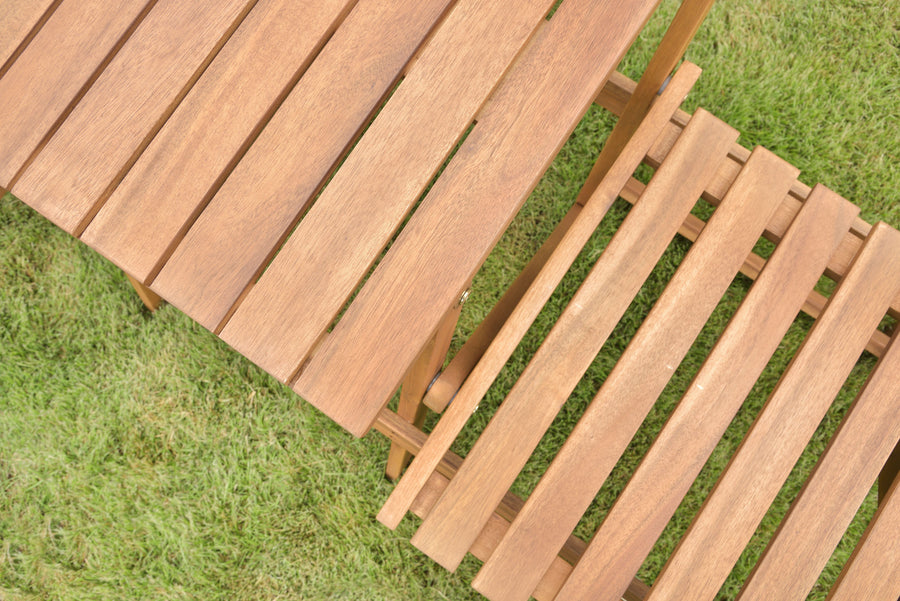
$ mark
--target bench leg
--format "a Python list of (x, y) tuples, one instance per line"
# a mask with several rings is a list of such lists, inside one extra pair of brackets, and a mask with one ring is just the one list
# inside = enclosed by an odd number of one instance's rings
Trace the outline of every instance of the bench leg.
[(133, 287), (146, 307), (152, 312), (156, 311), (162, 302), (162, 298), (134, 278), (126, 273), (126, 276)]
[(891, 486), (900, 474), (900, 445), (898, 445), (889, 458), (882, 470), (879, 476), (878, 487), (878, 496), (879, 504), (884, 500)]
[[(446, 314), (432, 339), (422, 351), (407, 373), (401, 386), (399, 403), (397, 414), (420, 429), (423, 425), (427, 410), (423, 400), (429, 386), (440, 369), (447, 354), (460, 313), (462, 304), (458, 304)], [(385, 470), (386, 476), (393, 480), (398, 478), (412, 456), (400, 445), (392, 442)]]
[(684, 0), (640, 79), (623, 112), (606, 142), (576, 201), (580, 205), (584, 205), (617, 158), (646, 115), (655, 97), (685, 52), (715, 0)]

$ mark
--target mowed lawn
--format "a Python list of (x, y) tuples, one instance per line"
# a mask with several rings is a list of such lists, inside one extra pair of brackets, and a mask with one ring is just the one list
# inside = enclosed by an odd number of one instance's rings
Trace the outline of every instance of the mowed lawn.
[[(393, 486), (381, 475), (388, 445), (377, 433), (358, 441), (168, 304), (149, 315), (117, 268), (9, 195), (0, 200), (0, 601), (104, 599), (453, 600), (481, 598), (468, 586), (480, 564), (470, 556), (454, 575), (446, 572), (407, 543), (418, 522), (411, 516), (393, 533), (373, 518)], [(705, 71), (685, 106), (705, 108), (740, 130), (744, 146), (764, 145), (800, 168), (804, 183), (821, 182), (862, 206), (862, 217), (900, 227), (900, 3), (896, 0), (719, 0), (687, 55)], [(476, 280), (457, 333), (466, 336), (569, 206), (613, 122), (601, 109), (591, 109)], [(595, 390), (688, 247), (676, 240), (514, 487), (526, 495)], [(812, 321), (800, 318), (640, 573), (651, 584), (674, 546)], [(588, 537), (627, 480), (628, 473), (660, 427), (749, 285), (739, 277), (579, 528)], [(501, 377), (460, 441), (458, 450), (464, 453), (577, 285), (576, 273), (586, 273), (628, 208), (617, 204)], [(874, 361), (865, 355), (721, 594), (731, 600), (777, 524)], [(678, 2), (667, 0), (621, 68), (632, 77), (638, 75)], [(823, 599), (875, 507), (872, 494), (811, 597)]]

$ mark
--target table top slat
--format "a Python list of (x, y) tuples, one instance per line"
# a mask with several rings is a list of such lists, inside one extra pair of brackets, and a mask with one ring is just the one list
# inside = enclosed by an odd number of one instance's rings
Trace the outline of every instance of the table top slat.
[[(650, 598), (654, 601), (691, 598), (701, 601), (714, 599), (781, 487), (865, 347), (866, 343), (900, 290), (900, 233), (882, 224), (874, 228), (856, 260), (778, 383), (726, 469), (656, 582)], [(569, 591), (573, 598), (592, 589), (595, 574), (586, 565)], [(696, 569), (699, 564), (705, 567), (701, 573)]]
[(248, 284), (254, 280), (365, 126), (451, 0), (430, 0), (409, 4), (387, 3), (380, 0), (360, 0), (332, 37), (173, 252), (151, 287), (208, 329), (216, 331)]
[(12, 188), (12, 192), (67, 232), (78, 236), (111, 191), (194, 82), (256, 0), (209, 0), (193, 2), (159, 0), (132, 35)]
[(737, 137), (737, 131), (700, 109), (687, 127), (664, 165), (657, 171), (642, 197), (610, 242), (468, 455), (460, 471), (412, 539), (413, 544), (447, 569), (453, 570), (458, 566), (499, 501), (510, 487), (561, 407), (589, 366), (667, 247)]
[(243, 151), (352, 7), (352, 0), (329, 0), (315, 3), (297, 2), (293, 0), (259, 0), (113, 193), (80, 238), (142, 282), (151, 279)]
[(110, 10), (108, 0), (65, 0), (52, 14), (0, 81), (0, 187), (10, 188), (13, 180), (78, 95), (133, 23), (142, 13), (147, 0), (124, 0), (117, 5), (117, 10)]
[[(528, 499), (503, 542), (478, 575), (472, 586), (494, 601), (526, 600), (553, 559), (554, 550), (570, 535), (675, 372), (763, 232), (766, 224), (800, 171), (763, 149), (757, 150), (692, 247), (660, 297), (582, 417)], [(824, 268), (824, 259), (821, 267), (807, 278), (808, 286), (796, 292), (797, 306), (787, 310), (785, 330)], [(760, 371), (784, 333), (777, 329), (761, 361)], [(630, 552), (631, 544), (617, 547), (622, 562), (640, 554)], [(690, 391), (707, 395), (715, 394), (721, 386), (705, 386)], [(748, 390), (757, 377), (750, 373), (745, 378)], [(822, 253), (827, 258), (831, 250), (830, 244)], [(615, 582), (608, 582), (611, 589), (617, 589)], [(616, 577), (625, 577), (626, 568)], [(710, 398), (703, 399), (708, 403), (717, 404)]]
[[(584, 0), (564, 2), (523, 53), (480, 114), (471, 133), (332, 332), (317, 351), (293, 389), (306, 398), (325, 399), (342, 415), (353, 415), (352, 431), (365, 432), (401, 381), (407, 367), (437, 327), (442, 314), (434, 308), (452, 307), (582, 116), (658, 2), (651, 0), (624, 5)], [(348, 372), (357, 374), (352, 382), (346, 381)]]
[[(396, 90), (256, 284), (250, 290), (222, 332), (222, 339), (283, 382), (292, 379), (310, 350), (331, 323), (467, 129), (477, 113), (552, 6), (552, 0), (508, 0), (489, 2), (460, 0), (445, 18)], [(345, 427), (352, 417), (331, 410), (329, 399), (307, 399)], [(229, 290), (241, 291), (247, 283), (246, 275), (226, 278)]]
[(0, 78), (5, 73), (17, 53), (22, 49), (22, 45), (28, 41), (29, 37), (34, 35), (42, 23), (58, 5), (61, 0), (6, 0), (0, 13)]

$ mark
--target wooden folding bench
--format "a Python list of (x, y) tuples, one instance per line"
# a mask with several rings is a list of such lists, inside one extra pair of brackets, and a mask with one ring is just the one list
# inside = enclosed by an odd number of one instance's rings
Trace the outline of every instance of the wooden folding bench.
[[(659, 2), (655, 0), (515, 0), (427, 0), (410, 4), (363, 0), (219, 0), (212, 2), (125, 0), (112, 9), (104, 0), (13, 0), (0, 25), (0, 185), (123, 268), (149, 307), (167, 299), (359, 437), (374, 427), (394, 441), (387, 472), (393, 478), (416, 455), (377, 518), (393, 529), (410, 510), (423, 519), (412, 543), (451, 570), (470, 552), (485, 562), (472, 585), (490, 599), (714, 599), (864, 350), (880, 358), (745, 584), (740, 599), (804, 599), (880, 474), (881, 504), (832, 591), (830, 599), (896, 599), (900, 594), (900, 496), (896, 483), (900, 413), (899, 351), (886, 327), (900, 309), (900, 232), (857, 219), (857, 207), (820, 185), (811, 190), (797, 181), (798, 170), (760, 147), (751, 152), (736, 144), (737, 132), (701, 108), (691, 117), (678, 109), (700, 72), (686, 62), (664, 86), (712, 1), (685, 0), (642, 78), (635, 84), (613, 70)], [(574, 206), (480, 327), (440, 371), (462, 301), (473, 277), (574, 127), (595, 100), (621, 116)], [(801, 309), (816, 320), (759, 409), (734, 455), (651, 588), (634, 577), (749, 394), (775, 355)], [(547, 304), (619, 197), (635, 205), (613, 234), (464, 459), (450, 450)], [(573, 533), (666, 387), (681, 398), (587, 543)], [(678, 233), (694, 242), (617, 361), (596, 379), (585, 376)], [(551, 425), (559, 452), (524, 500), (511, 492), (518, 476)], [(559, 433), (553, 422), (576, 388), (593, 396), (571, 431)], [(703, 353), (688, 383), (670, 382), (688, 354)], [(739, 273), (752, 280), (739, 302), (721, 304)], [(703, 328), (720, 328), (710, 349), (693, 349)], [(444, 413), (427, 434), (421, 429), (426, 406)], [(402, 381), (398, 411), (385, 408)], [(756, 253), (762, 239), (775, 246), (765, 258)], [(826, 298), (823, 274), (838, 285)]]

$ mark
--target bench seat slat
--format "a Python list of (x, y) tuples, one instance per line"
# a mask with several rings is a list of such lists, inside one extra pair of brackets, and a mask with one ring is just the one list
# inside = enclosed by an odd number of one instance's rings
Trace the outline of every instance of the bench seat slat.
[(36, 33), (52, 12), (59, 5), (60, 0), (6, 0), (0, 15), (0, 32), (4, 32), (0, 38), (0, 78), (13, 62), (16, 56)]
[(611, 241), (469, 454), (466, 461), (431, 514), (413, 537), (412, 543), (451, 571), (457, 567), (497, 503), (511, 485), (560, 408), (592, 362), (614, 327), (669, 244), (737, 135), (736, 131), (704, 111), (699, 109), (666, 162), (656, 174), (644, 194)]

